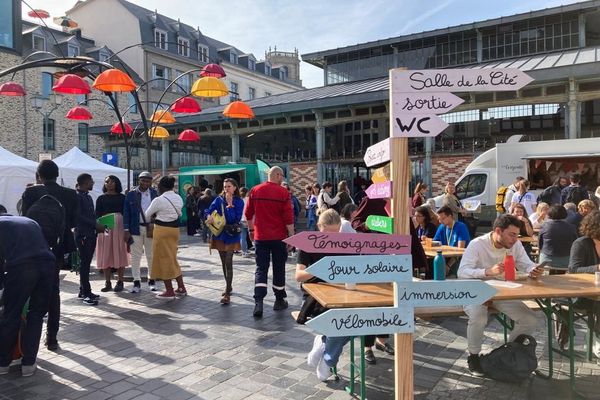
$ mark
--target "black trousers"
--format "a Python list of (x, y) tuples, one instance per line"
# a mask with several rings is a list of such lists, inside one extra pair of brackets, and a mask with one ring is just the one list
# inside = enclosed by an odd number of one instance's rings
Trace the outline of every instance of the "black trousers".
[(51, 340), (55, 340), (59, 329), (60, 311), (60, 278), (59, 274), (64, 263), (64, 250), (60, 249), (53, 252), (56, 258), (55, 272), (53, 272), (51, 289), (49, 299), (47, 325), (47, 337)]
[(80, 268), (79, 272), (80, 282), (80, 292), (84, 297), (88, 297), (92, 292), (89, 278), (91, 261), (96, 248), (96, 235), (89, 235), (87, 236), (76, 236), (76, 244), (80, 254)]
[(4, 309), (0, 317), (0, 366), (6, 367), (10, 364), (21, 325), (21, 313), (29, 298), (29, 306), (25, 328), (21, 335), (22, 365), (34, 365), (37, 356), (43, 323), (43, 317), (47, 312), (55, 266), (52, 261), (32, 260), (23, 264), (7, 268), (6, 274), (4, 296)]

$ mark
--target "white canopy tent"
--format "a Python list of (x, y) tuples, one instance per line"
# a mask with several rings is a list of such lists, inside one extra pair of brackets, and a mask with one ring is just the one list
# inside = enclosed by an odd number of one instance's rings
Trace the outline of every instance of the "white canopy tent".
[(17, 210), (17, 204), (21, 197), (28, 183), (36, 183), (35, 174), (37, 167), (37, 163), (14, 154), (0, 146), (0, 204), (4, 205), (10, 214), (18, 215)]
[(90, 194), (95, 201), (98, 196), (102, 194), (102, 188), (106, 175), (114, 175), (119, 178), (125, 191), (127, 183), (127, 170), (109, 165), (95, 159), (82, 151), (78, 147), (73, 147), (72, 149), (53, 160), (59, 166), (59, 183), (66, 187), (75, 188), (77, 176), (83, 173), (89, 173), (93, 178), (95, 182), (93, 190)]

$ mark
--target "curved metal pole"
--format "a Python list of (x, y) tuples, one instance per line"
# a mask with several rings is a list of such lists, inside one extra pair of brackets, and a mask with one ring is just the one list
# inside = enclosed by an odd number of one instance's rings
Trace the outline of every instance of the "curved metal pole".
[(54, 40), (61, 54), (64, 58), (64, 54), (61, 49), (59, 45), (58, 47), (58, 42), (52, 31), (41, 17), (37, 13), (26, 1), (22, 0), (20, 1), (24, 4), (32, 11), (38, 16), (38, 18), (46, 28)]

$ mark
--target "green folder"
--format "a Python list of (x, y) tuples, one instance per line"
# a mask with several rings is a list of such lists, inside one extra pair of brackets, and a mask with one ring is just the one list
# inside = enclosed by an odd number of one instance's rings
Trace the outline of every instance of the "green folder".
[(103, 216), (97, 219), (97, 222), (102, 225), (109, 229), (114, 229), (115, 225), (115, 213), (111, 213)]

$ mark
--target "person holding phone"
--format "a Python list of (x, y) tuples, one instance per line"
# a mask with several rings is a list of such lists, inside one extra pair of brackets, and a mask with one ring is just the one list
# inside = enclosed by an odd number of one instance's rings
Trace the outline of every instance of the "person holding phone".
[[(521, 222), (515, 215), (503, 214), (496, 219), (493, 226), (493, 231), (488, 234), (477, 237), (468, 245), (462, 258), (458, 271), (458, 279), (491, 279), (502, 277), (504, 272), (504, 266), (503, 261), (506, 255), (512, 255), (515, 261), (516, 269), (526, 272), (532, 278), (537, 278), (543, 274), (544, 268), (535, 264), (527, 255), (519, 238), (519, 232), (521, 228)], [(467, 336), (469, 354), (468, 359), (468, 367), (471, 373), (476, 376), (484, 376), (479, 360), (484, 336), (484, 330), (488, 321), (488, 310), (489, 302), (481, 305), (472, 305), (464, 306), (464, 310), (468, 317)], [(536, 314), (521, 301), (508, 300), (510, 301), (493, 301), (493, 308), (505, 314), (515, 322), (509, 341), (513, 340), (519, 335), (525, 333), (531, 334), (535, 331), (538, 325)]]

